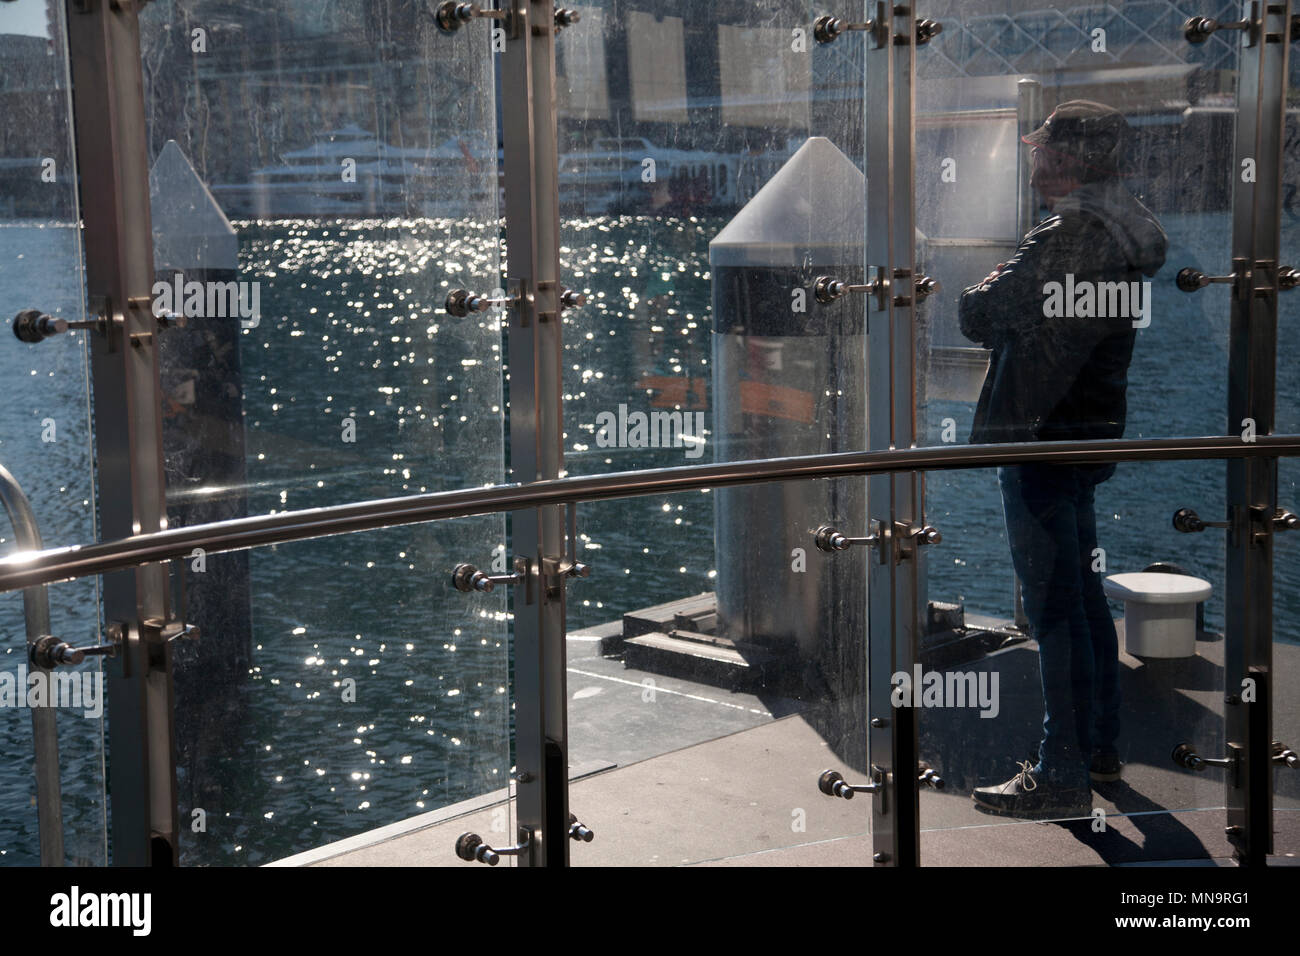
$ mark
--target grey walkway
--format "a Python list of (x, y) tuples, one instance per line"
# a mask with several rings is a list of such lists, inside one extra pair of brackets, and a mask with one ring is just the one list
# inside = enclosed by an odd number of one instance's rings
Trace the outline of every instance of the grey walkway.
[[(572, 809), (597, 834), (594, 843), (572, 845), (574, 865), (870, 865), (870, 796), (840, 801), (820, 795), (815, 783), (822, 769), (837, 768), (851, 781), (864, 776), (837, 758), (792, 701), (763, 699), (633, 671), (599, 655), (599, 632), (570, 637)], [(1003, 779), (1031, 754), (1041, 717), (1035, 647), (1028, 643), (963, 667), (999, 674), (1001, 713), (983, 719), (975, 709), (927, 710), (921, 714), (922, 755), (944, 775), (948, 789), (921, 793), (922, 865), (1118, 865), (1173, 861), (1226, 862), (1232, 852), (1224, 836), (1223, 785), (1219, 770), (1195, 774), (1175, 768), (1167, 756), (1175, 743), (1187, 741), (1204, 755), (1222, 755), (1221, 642), (1206, 634), (1194, 659), (1146, 662), (1123, 657), (1125, 779), (1096, 789), (1092, 806), (1106, 817), (1054, 824), (1011, 821), (978, 813), (969, 799), (970, 787)], [(474, 829), (490, 843), (506, 843), (513, 828), (502, 793), (364, 838), (358, 838), (284, 862), (331, 866), (464, 865), (451, 852), (456, 835)], [(1296, 748), (1300, 741), (1300, 648), (1280, 644), (1275, 651), (1279, 695), (1274, 735)], [(1300, 861), (1300, 772), (1277, 769), (1276, 853)]]

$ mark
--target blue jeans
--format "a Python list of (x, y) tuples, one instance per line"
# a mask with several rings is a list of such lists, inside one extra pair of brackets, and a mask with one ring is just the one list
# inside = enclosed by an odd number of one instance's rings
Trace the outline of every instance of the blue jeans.
[(1095, 486), (1115, 474), (1115, 466), (1023, 465), (998, 469), (1013, 565), (1022, 583), (1023, 602), (1033, 638), (1038, 642), (1044, 709), (1043, 734), (1036, 771), (1064, 785), (1088, 785), (1088, 766), (1094, 753), (1115, 752), (1119, 728), (1118, 639), (1098, 571), (1093, 571), (1097, 541), (1094, 501)]

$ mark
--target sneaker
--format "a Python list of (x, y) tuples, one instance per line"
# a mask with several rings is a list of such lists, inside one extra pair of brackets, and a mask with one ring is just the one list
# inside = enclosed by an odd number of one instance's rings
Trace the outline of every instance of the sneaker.
[(978, 810), (997, 815), (1034, 819), (1047, 818), (1063, 818), (1087, 816), (1091, 810), (1091, 789), (1086, 786), (1067, 786), (1049, 780), (1027, 761), (1021, 761), (1020, 772), (1003, 784), (975, 789), (971, 795)]
[(1093, 754), (1089, 770), (1092, 781), (1097, 782), (1111, 782), (1121, 779), (1122, 773), (1122, 766), (1117, 752)]

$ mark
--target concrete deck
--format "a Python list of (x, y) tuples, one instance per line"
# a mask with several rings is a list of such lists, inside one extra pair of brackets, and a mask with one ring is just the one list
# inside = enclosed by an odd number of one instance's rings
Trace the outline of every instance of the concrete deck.
[[(842, 801), (821, 795), (815, 783), (822, 770), (835, 767), (853, 782), (864, 776), (835, 756), (792, 700), (761, 698), (630, 670), (599, 653), (603, 628), (570, 636), (569, 663), (572, 810), (597, 834), (593, 843), (572, 846), (572, 863), (581, 866), (676, 865), (870, 865), (870, 795)], [(1186, 740), (1206, 755), (1222, 755), (1221, 640), (1204, 634), (1196, 657), (1175, 661), (1142, 661), (1122, 654), (1124, 781), (1097, 786), (1092, 807), (1106, 811), (1104, 832), (1094, 832), (1095, 820), (1037, 823), (986, 816), (973, 808), (969, 788), (1010, 777), (1016, 760), (1031, 757), (1041, 719), (1035, 646), (1021, 645), (957, 669), (998, 673), (1002, 711), (995, 719), (981, 718), (976, 709), (923, 710), (920, 753), (945, 777), (947, 789), (921, 793), (923, 865), (1035, 866), (1229, 862), (1232, 850), (1224, 837), (1223, 784), (1218, 769), (1196, 774), (1175, 768), (1168, 757), (1173, 745)], [(464, 865), (451, 850), (457, 835), (471, 829), (491, 843), (507, 844), (513, 831), (502, 792), (282, 861), (282, 865), (370, 866)], [(1275, 737), (1300, 746), (1300, 647), (1276, 646), (1277, 689), (1286, 698), (1275, 707)], [(1300, 773), (1277, 769), (1276, 851), (1283, 860), (1300, 861)]]

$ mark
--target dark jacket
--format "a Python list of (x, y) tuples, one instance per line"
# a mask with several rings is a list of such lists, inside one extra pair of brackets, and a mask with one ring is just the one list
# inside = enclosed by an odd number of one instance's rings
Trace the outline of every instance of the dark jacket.
[[(1138, 292), (1149, 311), (1151, 295), (1140, 284), (1163, 266), (1168, 239), (1153, 214), (1116, 179), (1084, 185), (1057, 202), (1052, 215), (1026, 235), (1005, 267), (994, 279), (966, 289), (960, 297), (959, 316), (962, 334), (993, 352), (977, 407), (970, 441), (974, 443), (1121, 438), (1125, 428), (1127, 373), (1136, 336), (1134, 321), (1141, 321), (1133, 299), (1126, 312), (1114, 283), (1138, 283), (1127, 290)], [(1047, 314), (1063, 304), (1068, 286), (1083, 297), (1086, 283), (1092, 285), (1093, 315), (1073, 316)], [(1049, 295), (1050, 283), (1060, 284), (1060, 297)], [(1076, 301), (1087, 312), (1087, 300)]]

